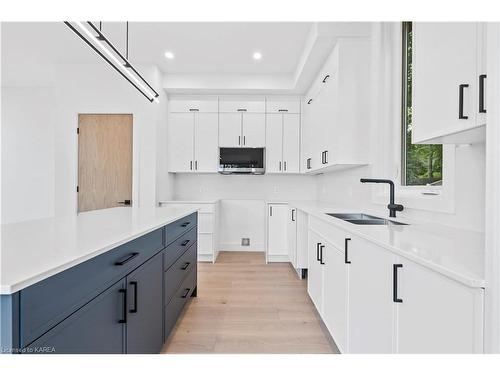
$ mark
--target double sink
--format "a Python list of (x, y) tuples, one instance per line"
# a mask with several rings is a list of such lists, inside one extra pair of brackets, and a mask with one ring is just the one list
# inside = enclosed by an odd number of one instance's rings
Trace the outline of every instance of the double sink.
[(374, 216), (362, 213), (327, 213), (327, 215), (358, 225), (407, 225), (407, 224), (395, 221)]

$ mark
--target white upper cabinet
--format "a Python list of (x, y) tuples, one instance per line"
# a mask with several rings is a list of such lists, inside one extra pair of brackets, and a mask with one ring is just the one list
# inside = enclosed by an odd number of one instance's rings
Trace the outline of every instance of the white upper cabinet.
[(265, 130), (265, 113), (242, 113), (242, 147), (266, 147)]
[(266, 173), (299, 173), (299, 159), (300, 137), (300, 114), (276, 113), (266, 114)]
[(264, 97), (255, 97), (251, 96), (247, 97), (231, 96), (221, 96), (219, 99), (219, 111), (222, 113), (247, 112), (248, 113), (265, 113), (266, 106)]
[(291, 97), (292, 98), (276, 98), (268, 97), (266, 103), (266, 113), (287, 113), (300, 114), (300, 99)]
[(242, 143), (241, 135), (242, 131), (242, 123), (241, 114), (236, 112), (237, 113), (219, 113), (219, 147), (241, 147)]
[(367, 86), (369, 67), (366, 58), (369, 48), (369, 42), (364, 37), (355, 39), (339, 39), (331, 54), (310, 88), (305, 98), (304, 104), (303, 143), (303, 160), (301, 164), (306, 172), (313, 172), (325, 169), (339, 169), (368, 163), (368, 134), (367, 129), (368, 119), (369, 91)]
[(204, 100), (190, 98), (176, 98), (169, 102), (169, 112), (168, 122), (169, 134), (168, 141), (169, 163), (169, 172), (217, 172), (218, 162), (218, 109), (217, 100), (210, 99)]
[(413, 23), (413, 44), (412, 125), (412, 142), (426, 144), (469, 143), (484, 141), (484, 132), (486, 104), (485, 38), (483, 24), (468, 22), (459, 23), (449, 22), (441, 23), (422, 22)]

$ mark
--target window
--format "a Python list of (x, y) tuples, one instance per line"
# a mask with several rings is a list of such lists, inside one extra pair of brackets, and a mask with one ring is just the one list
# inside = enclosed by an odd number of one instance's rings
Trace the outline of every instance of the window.
[(415, 145), (411, 143), (412, 123), (412, 22), (403, 22), (402, 28), (403, 32), (402, 43), (402, 101), (402, 137), (401, 184), (407, 186), (438, 185), (442, 185), (442, 168), (443, 152), (442, 145)]

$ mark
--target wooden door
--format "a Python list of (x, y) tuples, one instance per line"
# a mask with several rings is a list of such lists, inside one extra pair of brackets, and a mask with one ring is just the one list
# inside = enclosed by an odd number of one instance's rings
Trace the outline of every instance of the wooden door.
[(281, 173), (283, 168), (282, 161), (282, 145), (283, 141), (282, 132), (282, 124), (283, 114), (267, 114), (266, 117), (266, 173)]
[(78, 212), (109, 208), (130, 204), (132, 197), (132, 158), (133, 116), (129, 114), (80, 114), (78, 122), (79, 133), (78, 144)]
[(169, 153), (169, 172), (190, 172), (194, 171), (194, 119), (195, 113), (187, 113), (171, 113), (169, 117), (169, 132), (170, 146), (168, 151)]

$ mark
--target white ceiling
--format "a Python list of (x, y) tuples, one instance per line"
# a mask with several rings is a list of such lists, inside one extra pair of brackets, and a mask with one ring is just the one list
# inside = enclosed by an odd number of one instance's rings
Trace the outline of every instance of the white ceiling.
[[(300, 79), (299, 75), (305, 69), (308, 77), (302, 77), (302, 82), (317, 70), (331, 48), (336, 37), (366, 33), (366, 24), (344, 23), (322, 23), (329, 36), (319, 35), (317, 23), (283, 22), (222, 22), (200, 23), (144, 22), (129, 24), (129, 58), (132, 63), (151, 63), (156, 65), (165, 73), (165, 82), (174, 82), (171, 90), (165, 86), (168, 91), (182, 91), (183, 87), (195, 92), (197, 82), (209, 82), (214, 91), (223, 87), (216, 82), (223, 79), (225, 87), (231, 88), (230, 82), (239, 83), (247, 81), (252, 90), (271, 90), (276, 82), (281, 82), (281, 91), (293, 90)], [(1, 39), (2, 59), (2, 84), (17, 83), (50, 83), (55, 64), (74, 63), (103, 63), (101, 59), (62, 22), (17, 23), (2, 23)], [(103, 22), (102, 31), (119, 49), (125, 51), (125, 22)], [(256, 50), (263, 54), (262, 60), (256, 61), (251, 56)], [(167, 60), (163, 54), (168, 50), (175, 54), (174, 60)]]

